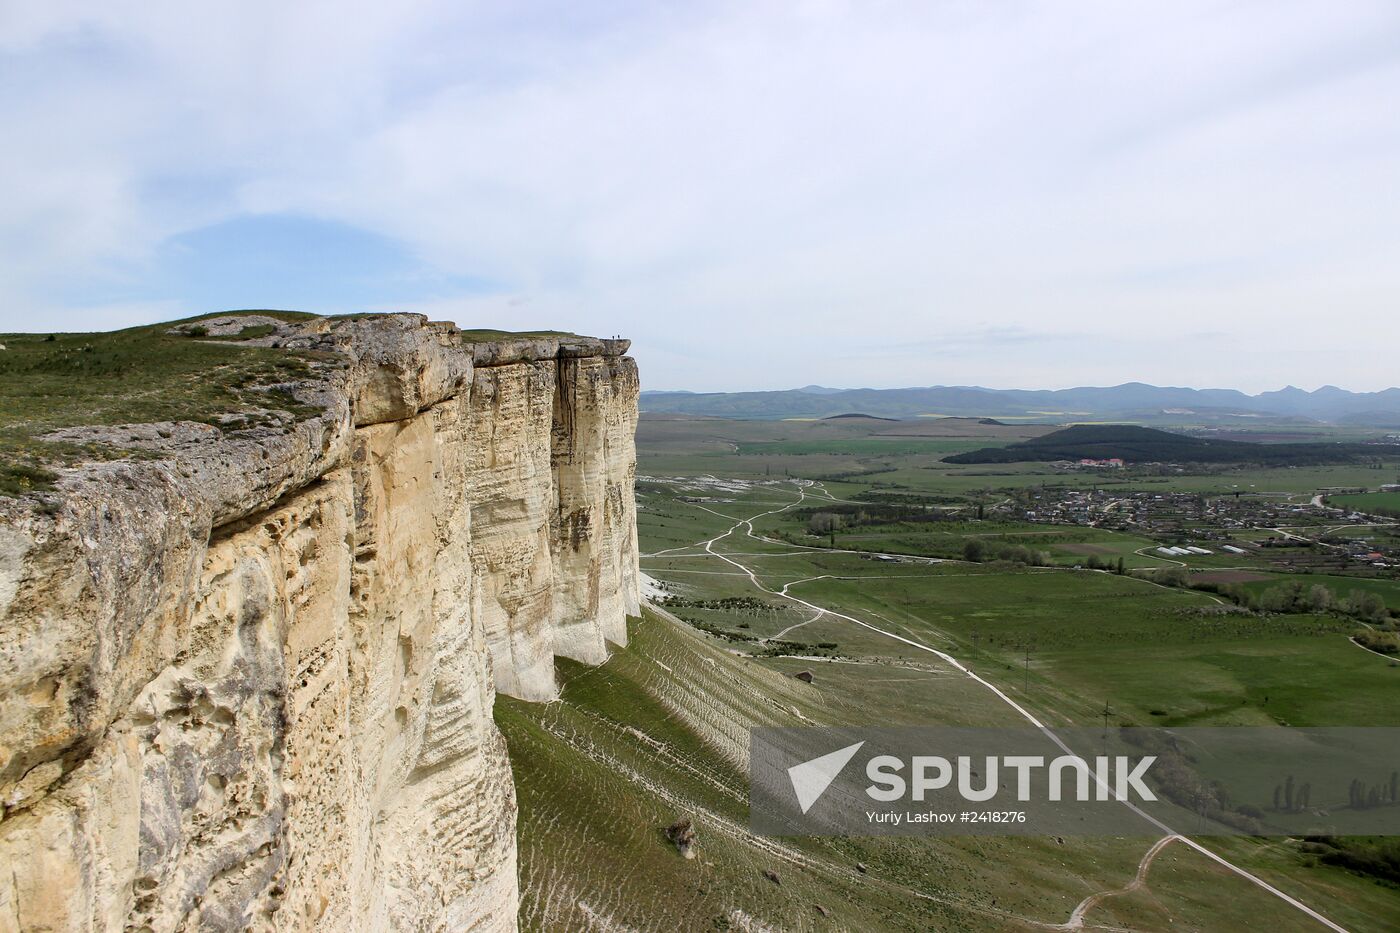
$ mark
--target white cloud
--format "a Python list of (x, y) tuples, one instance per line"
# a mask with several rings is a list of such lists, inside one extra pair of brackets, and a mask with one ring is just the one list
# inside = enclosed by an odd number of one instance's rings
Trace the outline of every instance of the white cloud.
[[(193, 5), (136, 3), (6, 12), (0, 46), (23, 80), (0, 93), (0, 113), (16, 142), (0, 151), (0, 242), (14, 265), (0, 285), (7, 306), (54, 305), (66, 275), (136, 274), (167, 236), (244, 211), (310, 213), (399, 238), (438, 270), (500, 282), (501, 294), (429, 305), (466, 325), (545, 326), (633, 336), (650, 386), (694, 388), (955, 383), (1053, 386), (1138, 380), (1264, 388), (1288, 382), (1375, 388), (1392, 383), (1400, 250), (1400, 63), (1392, 44), (1400, 13), (1391, 3), (982, 4), (842, 3), (540, 6), (423, 4), (245, 4), (216, 15)], [(28, 314), (0, 318), (0, 327), (32, 324)]]

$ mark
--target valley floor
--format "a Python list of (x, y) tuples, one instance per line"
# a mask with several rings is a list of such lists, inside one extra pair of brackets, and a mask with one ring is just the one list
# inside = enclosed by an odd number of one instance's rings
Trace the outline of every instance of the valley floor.
[[(499, 699), (496, 716), (510, 743), (521, 807), (522, 925), (528, 929), (691, 930), (1154, 929), (1391, 929), (1400, 913), (1400, 890), (1311, 860), (1294, 841), (1150, 836), (1130, 838), (774, 839), (751, 834), (747, 825), (747, 728), (768, 725), (939, 724), (1055, 727), (1096, 722), (1106, 702), (1128, 722), (1391, 724), (1400, 714), (1374, 698), (1396, 692), (1388, 662), (1358, 650), (1324, 620), (1289, 617), (1243, 626), (1195, 611), (1213, 603), (1209, 596), (1121, 576), (1058, 567), (1013, 571), (954, 561), (794, 545), (777, 537), (800, 507), (841, 499), (841, 490), (808, 481), (679, 480), (648, 484), (642, 502), (643, 565), (661, 602), (632, 623), (630, 646), (598, 669), (562, 666), (563, 699), (543, 707)], [(682, 859), (663, 831), (682, 817), (692, 819), (700, 835), (695, 860)]]

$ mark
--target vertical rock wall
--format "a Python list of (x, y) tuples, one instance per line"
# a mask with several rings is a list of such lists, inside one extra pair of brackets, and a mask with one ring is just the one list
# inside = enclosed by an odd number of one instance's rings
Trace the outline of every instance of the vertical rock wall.
[(64, 500), (57, 510), (0, 498), (0, 865), (0, 930), (512, 930), (516, 919), (515, 803), (505, 746), (490, 717), (496, 690), (532, 700), (555, 696), (554, 654), (597, 662), (626, 640), (626, 614), (637, 610), (637, 548), (632, 494), (637, 378), (624, 342), (537, 340), (466, 344), (455, 329), (403, 316), (325, 323), (275, 338), (344, 356), (323, 383), (301, 387), (325, 412), (283, 433), (232, 437), (200, 424), (122, 427), (125, 442), (148, 428), (153, 459), (85, 467), (63, 478)]
[(552, 459), (556, 480), (551, 529), (554, 546), (556, 622), (554, 644), (556, 653), (586, 663), (600, 663), (607, 658), (608, 644), (626, 645), (626, 614), (639, 611), (635, 506), (632, 493), (635, 464), (636, 399), (639, 391), (635, 368), (629, 362), (577, 357), (559, 360), (553, 435)]
[(476, 369), (469, 408), (473, 434), (486, 442), (469, 447), (468, 463), (473, 527), (473, 614), (482, 625), (495, 665), (495, 686), (500, 692), (530, 700), (550, 699), (555, 695), (553, 633), (555, 621), (553, 550), (549, 524), (554, 482), (550, 458), (550, 432), (556, 381), (556, 363), (531, 361)]

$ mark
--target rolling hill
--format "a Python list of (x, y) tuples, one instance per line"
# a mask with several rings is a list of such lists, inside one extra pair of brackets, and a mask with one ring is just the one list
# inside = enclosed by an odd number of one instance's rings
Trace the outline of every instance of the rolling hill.
[(1395, 453), (1397, 446), (1347, 443), (1295, 443), (1263, 444), (1229, 440), (1196, 438), (1134, 425), (1078, 425), (1006, 446), (982, 448), (945, 457), (945, 462), (965, 464), (1120, 458), (1129, 462), (1215, 463), (1251, 463), (1275, 466), (1293, 466), (1356, 462), (1374, 458), (1382, 453)]

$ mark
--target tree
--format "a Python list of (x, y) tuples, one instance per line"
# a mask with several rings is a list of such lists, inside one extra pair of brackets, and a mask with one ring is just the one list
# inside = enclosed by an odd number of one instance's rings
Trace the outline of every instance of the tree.
[(1383, 598), (1379, 594), (1370, 591), (1354, 590), (1351, 594), (1353, 606), (1352, 614), (1364, 621), (1375, 622), (1382, 622), (1387, 620), (1389, 614)]
[(1328, 611), (1331, 607), (1333, 602), (1333, 593), (1327, 586), (1320, 584), (1314, 584), (1308, 592), (1307, 602), (1310, 612), (1321, 613)]
[(1298, 604), (1302, 590), (1301, 584), (1295, 582), (1272, 587), (1265, 591), (1261, 599), (1261, 606), (1265, 611), (1274, 612), (1293, 612)]
[(1187, 569), (1183, 567), (1174, 566), (1158, 569), (1155, 575), (1155, 582), (1167, 586), (1184, 587), (1188, 585), (1189, 577)]
[(963, 559), (970, 562), (981, 562), (985, 556), (985, 548), (982, 542), (976, 539), (968, 539), (963, 546)]

